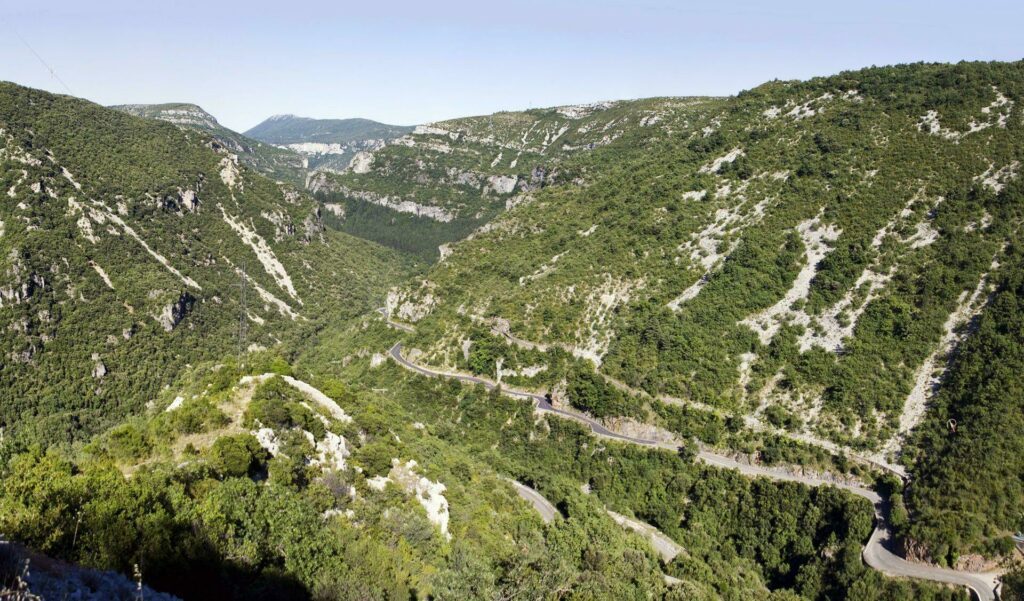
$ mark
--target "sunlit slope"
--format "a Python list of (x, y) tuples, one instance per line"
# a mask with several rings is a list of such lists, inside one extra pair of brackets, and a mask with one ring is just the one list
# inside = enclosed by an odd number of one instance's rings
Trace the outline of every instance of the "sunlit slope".
[[(240, 166), (236, 157), (201, 134), (72, 99), (3, 83), (0, 87), (0, 253), (0, 315), (5, 326), (0, 333), (3, 422), (15, 431), (33, 429), (49, 441), (60, 440), (143, 405), (176, 371), (197, 360), (251, 345), (270, 346), (324, 320), (371, 309), (383, 291), (406, 266), (392, 251), (323, 228), (317, 203), (289, 185), (275, 183)], [(243, 314), (247, 334), (240, 340), (239, 329)]]
[[(491, 328), (537, 350), (564, 350), (634, 388), (677, 396), (758, 418), (791, 430), (889, 454), (922, 414), (936, 376), (967, 330), (966, 324), (985, 307), (992, 282), (1016, 240), (1020, 221), (1021, 101), (1024, 69), (1020, 63), (880, 67), (802, 82), (771, 82), (721, 103), (705, 124), (666, 132), (641, 153), (624, 155), (581, 183), (535, 190), (514, 208), (457, 245), (423, 282), (394, 292), (388, 302), (393, 317), (419, 323), (429, 360), (470, 367), (473, 341)], [(538, 366), (520, 365), (512, 350), (498, 351), (506, 355), (501, 368), (513, 371), (531, 368), (532, 382), (555, 384)]]

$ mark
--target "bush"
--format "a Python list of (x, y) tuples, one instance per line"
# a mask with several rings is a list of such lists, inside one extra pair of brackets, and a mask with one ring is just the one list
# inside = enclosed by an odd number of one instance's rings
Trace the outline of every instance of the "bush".
[(215, 441), (210, 450), (210, 458), (212, 466), (219, 472), (222, 477), (240, 477), (250, 475), (267, 459), (268, 455), (253, 435), (245, 434), (232, 436), (222, 436)]
[(152, 445), (146, 433), (132, 423), (126, 423), (113, 429), (107, 434), (106, 447), (108, 451), (114, 458), (122, 460), (134, 460), (144, 457), (150, 452)]

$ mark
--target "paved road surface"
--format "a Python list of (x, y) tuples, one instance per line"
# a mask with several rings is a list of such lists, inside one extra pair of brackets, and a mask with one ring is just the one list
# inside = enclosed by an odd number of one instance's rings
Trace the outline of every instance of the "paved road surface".
[(670, 562), (678, 555), (684, 551), (683, 547), (678, 544), (659, 530), (652, 526), (646, 523), (617, 513), (610, 510), (606, 510), (615, 522), (624, 527), (632, 530), (640, 534), (649, 540), (654, 548), (666, 563)]
[[(648, 538), (654, 548), (666, 563), (670, 562), (680, 553), (686, 550), (658, 530), (646, 523), (606, 510), (609, 515), (619, 524), (635, 531)], [(531, 504), (546, 524), (553, 521), (558, 513), (554, 505), (534, 489), (514, 480), (509, 480), (519, 496)], [(679, 579), (663, 573), (664, 581), (670, 586), (675, 586), (683, 582)]]
[[(890, 576), (909, 577), (964, 586), (972, 590), (981, 601), (994, 601), (999, 574), (966, 572), (942, 568), (936, 566), (908, 561), (898, 556), (890, 547), (890, 529), (887, 522), (888, 512), (884, 502), (874, 491), (861, 487), (817, 477), (795, 474), (783, 468), (744, 464), (730, 457), (703, 450), (698, 453), (698, 459), (706, 464), (726, 469), (736, 469), (744, 475), (797, 482), (810, 486), (832, 485), (867, 499), (875, 506), (876, 527), (863, 552), (863, 558), (870, 567)], [(574, 420), (588, 427), (596, 436), (644, 446), (675, 450), (674, 444), (623, 435), (613, 432), (586, 415), (554, 408), (542, 395), (502, 387), (502, 392), (507, 395), (532, 401), (540, 412), (552, 413), (561, 417)], [(491, 390), (497, 386), (493, 381), (470, 375), (438, 371), (416, 365), (402, 357), (402, 343), (396, 343), (389, 351), (390, 356), (401, 366), (425, 376), (449, 378), (473, 384), (481, 384)]]
[(415, 328), (410, 325), (393, 321), (389, 318), (386, 307), (381, 307), (375, 310), (382, 315), (388, 326), (410, 333), (415, 332)]
[(520, 497), (529, 502), (540, 515), (545, 524), (553, 521), (558, 513), (554, 505), (534, 489), (514, 480), (509, 481)]

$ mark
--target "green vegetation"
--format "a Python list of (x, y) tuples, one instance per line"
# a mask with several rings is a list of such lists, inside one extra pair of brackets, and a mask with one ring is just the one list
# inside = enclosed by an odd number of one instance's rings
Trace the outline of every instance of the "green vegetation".
[(338, 119), (316, 119), (299, 117), (292, 115), (278, 115), (269, 118), (245, 132), (246, 136), (271, 144), (280, 145), (305, 142), (326, 143), (345, 143), (362, 140), (395, 138), (412, 130), (412, 127), (389, 125), (362, 118)]
[[(514, 336), (591, 358), (600, 371), (638, 389), (710, 404), (729, 414), (755, 414), (764, 422), (830, 439), (860, 450), (877, 449), (892, 436), (918, 370), (939, 345), (946, 324), (1008, 244), (1016, 243), (1020, 214), (1016, 196), (999, 193), (1022, 158), (1020, 106), (1024, 87), (1023, 63), (966, 63), (876, 68), (802, 82), (771, 82), (728, 100), (694, 105), (656, 124), (649, 143), (631, 152), (611, 146), (576, 164), (586, 168), (585, 186), (553, 185), (531, 192), (532, 200), (510, 210), (473, 237), (453, 245), (453, 254), (393, 300), (392, 316), (417, 322), (417, 342), (436, 365), (450, 364), (479, 320), (506, 319)], [(536, 382), (552, 386), (561, 374), (548, 370)], [(938, 133), (931, 133), (929, 111), (937, 111)], [(516, 368), (511, 352), (504, 365)]]
[(286, 181), (297, 186), (302, 186), (305, 179), (305, 167), (303, 157), (296, 152), (261, 142), (226, 128), (219, 124), (215, 118), (198, 106), (185, 103), (169, 103), (167, 104), (135, 105), (117, 105), (110, 108), (141, 117), (169, 122), (179, 126), (208, 134), (212, 137), (212, 145), (218, 145), (237, 155), (242, 163), (272, 179)]
[[(739, 599), (754, 595), (775, 599), (963, 599), (962, 592), (885, 579), (859, 563), (859, 548), (870, 532), (872, 509), (864, 501), (837, 491), (758, 481), (696, 465), (676, 454), (597, 442), (575, 423), (552, 419), (535, 422), (523, 403), (477, 389), (410, 376), (391, 365), (365, 373), (358, 387), (327, 381), (320, 385), (355, 418), (347, 439), (354, 448), (351, 459), (365, 471), (321, 469), (286, 451), (271, 459), (249, 434), (223, 436), (185, 461), (162, 459), (157, 448), (128, 479), (102, 455), (69, 456), (32, 449), (12, 457), (0, 475), (0, 529), (39, 550), (93, 567), (129, 572), (138, 563), (149, 586), (189, 598), (196, 596), (335, 599), (492, 598), (505, 594), (544, 599), (560, 591), (575, 598)], [(388, 466), (370, 463), (391, 454), (419, 461), (427, 478), (443, 483), (450, 508), (449, 542), (416, 503), (392, 483), (381, 491), (369, 486), (369, 476), (388, 473)], [(246, 397), (244, 387), (223, 387), (239, 376), (232, 365), (200, 368), (182, 391), (202, 391), (170, 413), (157, 412), (138, 425), (140, 431), (155, 428), (191, 404)], [(646, 541), (617, 526), (604, 513), (604, 506), (650, 521), (688, 549), (667, 567), (660, 564)], [(278, 434), (299, 433), (305, 420), (289, 417), (301, 398), (278, 377), (254, 386), (248, 412), (265, 412), (275, 398), (288, 410), (277, 418)], [(558, 507), (563, 517), (546, 526), (496, 473), (510, 474), (542, 490)], [(663, 583), (662, 570), (684, 581), (670, 588)], [(383, 383), (389, 386), (387, 397), (364, 388)], [(720, 511), (725, 498), (739, 511)], [(164, 436), (157, 445), (174, 445)], [(328, 429), (345, 431), (336, 421)]]
[[(884, 578), (860, 560), (875, 515), (868, 501), (836, 489), (753, 479), (693, 462), (697, 442), (781, 463), (874, 478), (865, 466), (785, 436), (800, 432), (869, 451), (891, 439), (914, 385), (953, 359), (904, 460), (913, 466), (909, 486), (883, 477), (877, 489), (892, 506), (892, 524), (911, 551), (950, 565), (970, 554), (1008, 556), (1024, 499), (1021, 390), (1024, 272), (1021, 246), (1024, 63), (879, 67), (805, 82), (772, 82), (728, 99), (656, 99), (501, 114), (438, 123), (395, 140), (344, 174), (320, 173), (309, 183), (317, 198), (258, 174), (258, 152), (234, 159), (210, 123), (171, 125), (8, 84), (0, 84), (0, 245), (0, 415), (0, 533), (57, 558), (128, 574), (138, 565), (149, 585), (189, 598), (432, 599), (498, 598), (653, 599), (963, 600), (963, 591)], [(623, 417), (673, 432), (685, 442), (678, 453), (593, 438), (575, 421), (538, 417), (528, 404), (486, 389), (412, 375), (381, 356), (397, 339), (420, 362), (542, 392), (611, 424)], [(665, 564), (645, 539), (614, 524), (606, 509), (647, 521), (686, 550)], [(506, 481), (510, 476), (535, 488), (555, 504), (561, 517), (546, 525)], [(416, 323), (415, 332), (398, 333), (372, 311), (383, 304), (394, 319)], [(345, 410), (339, 413), (284, 374), (312, 384)], [(445, 254), (423, 277), (418, 260)], [(1022, 587), (1016, 572), (1007, 578), (1008, 595)], [(157, 112), (192, 111), (179, 104)]]
[[(1012, 534), (1024, 530), (1021, 500), (1024, 496), (1024, 398), (1020, 376), (1024, 361), (1024, 260), (1017, 245), (1007, 251), (1006, 263), (986, 308), (972, 328), (973, 332), (959, 349), (928, 416), (917, 432), (916, 457), (908, 499), (911, 520), (903, 535), (923, 546), (940, 563), (954, 564), (960, 556), (973, 552), (996, 557), (1013, 552)], [(1018, 184), (1006, 198), (1022, 194)], [(950, 431), (949, 420), (956, 420), (956, 433)]]
[(439, 222), (429, 218), (395, 211), (375, 204), (349, 198), (345, 194), (336, 192), (317, 192), (315, 197), (323, 203), (343, 208), (344, 216), (339, 216), (327, 209), (322, 215), (324, 224), (328, 227), (384, 245), (410, 255), (424, 262), (434, 262), (438, 257), (438, 248), (445, 243), (467, 237), (494, 215), (466, 220), (457, 220), (449, 223)]
[(344, 319), (374, 308), (389, 286), (409, 272), (413, 265), (395, 252), (322, 227), (317, 202), (286, 184), (278, 184), (236, 165), (229, 156), (206, 146), (207, 136), (166, 123), (138, 118), (83, 101), (0, 83), (0, 182), (6, 198), (0, 209), (0, 320), (9, 325), (0, 332), (0, 424), (8, 439), (64, 444), (110, 427), (137, 411), (189, 365), (238, 351), (242, 272), (244, 268), (247, 326), (246, 346), (308, 339), (329, 319)]
[(633, 101), (500, 113), (433, 123), (374, 151), (372, 161), (359, 170), (318, 174), (309, 185), (324, 202), (344, 204), (345, 216), (338, 225), (344, 231), (432, 260), (437, 258), (439, 245), (460, 240), (501, 214), (508, 206), (528, 201), (539, 189), (580, 186), (606, 165), (647, 151), (673, 127), (717, 102), (702, 98), (658, 98)]

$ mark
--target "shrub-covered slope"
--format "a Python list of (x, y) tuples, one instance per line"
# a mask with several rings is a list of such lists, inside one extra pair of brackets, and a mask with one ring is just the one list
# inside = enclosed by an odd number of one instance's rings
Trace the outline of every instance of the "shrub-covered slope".
[[(958, 350), (950, 371), (935, 399), (935, 407), (922, 424), (915, 442), (917, 460), (908, 497), (910, 523), (905, 528), (913, 551), (949, 564), (969, 565), (979, 552), (989, 556), (1012, 553), (1015, 544), (1011, 536), (1024, 530), (1024, 382), (1020, 376), (1024, 367), (1024, 264), (1019, 244), (1009, 249), (1005, 267), (994, 281), (996, 288), (968, 338)], [(1018, 200), (1022, 190), (1017, 186)]]
[[(391, 295), (388, 308), (395, 318), (418, 322), (427, 360), (472, 368), (474, 346), (504, 356), (501, 368), (511, 373), (530, 368), (516, 354), (564, 351), (634, 388), (677, 396), (888, 456), (923, 413), (933, 378), (963, 334), (963, 326), (985, 306), (989, 290), (1020, 227), (1019, 196), (1013, 192), (1024, 149), (1021, 136), (1024, 63), (879, 67), (805, 82), (773, 82), (718, 103), (709, 119), (665, 132), (640, 153), (603, 165), (580, 185), (561, 185), (534, 191), (512, 210), (459, 243), (425, 280)], [(505, 336), (497, 351), (485, 338), (488, 328)], [(532, 367), (532, 382), (552, 384), (546, 372)], [(494, 357), (475, 363), (496, 374)]]
[(330, 221), (342, 229), (424, 257), (437, 258), (438, 247), (462, 238), (543, 187), (585, 182), (602, 164), (644, 151), (653, 143), (682, 128), (692, 128), (716, 100), (673, 98), (599, 103), (457, 119), (425, 125), (377, 150), (356, 156), (350, 169), (341, 174), (321, 173), (310, 179), (309, 188), (335, 208)]
[(197, 105), (184, 103), (168, 103), (166, 104), (133, 104), (113, 106), (109, 108), (126, 112), (137, 116), (166, 121), (184, 128), (189, 128), (209, 133), (213, 138), (230, 152), (238, 155), (240, 162), (273, 179), (286, 181), (298, 185), (303, 185), (307, 161), (299, 153), (261, 142), (224, 127), (211, 115)]
[(238, 348), (243, 294), (246, 334), (243, 345), (266, 345), (313, 330), (329, 313), (333, 318), (368, 310), (407, 265), (393, 251), (323, 228), (317, 203), (287, 184), (277, 184), (240, 166), (235, 156), (197, 132), (107, 109), (84, 101), (0, 83), (0, 320), (5, 326), (0, 333), (0, 412), (8, 436), (24, 432), (53, 443), (109, 423), (145, 402), (185, 365)]
[[(149, 412), (96, 437), (71, 457), (30, 450), (12, 457), (0, 471), (0, 530), (53, 555), (124, 574), (141, 565), (144, 583), (185, 598), (406, 599), (736, 599), (961, 600), (964, 592), (886, 578), (861, 564), (859, 547), (872, 529), (869, 503), (833, 488), (808, 489), (792, 483), (775, 483), (693, 464), (688, 456), (596, 440), (577, 424), (552, 418), (537, 420), (522, 401), (412, 375), (362, 356), (343, 361), (349, 374), (363, 372), (351, 386), (326, 378), (295, 379), (284, 362), (250, 354), (244, 368), (233, 360), (200, 366), (162, 393)], [(686, 548), (669, 563), (660, 562), (647, 540), (612, 522), (606, 507), (650, 521)], [(507, 482), (510, 475), (535, 485), (557, 506), (557, 515), (547, 525)], [(379, 324), (363, 324), (359, 330), (382, 328)], [(722, 512), (724, 502), (738, 511)]]

